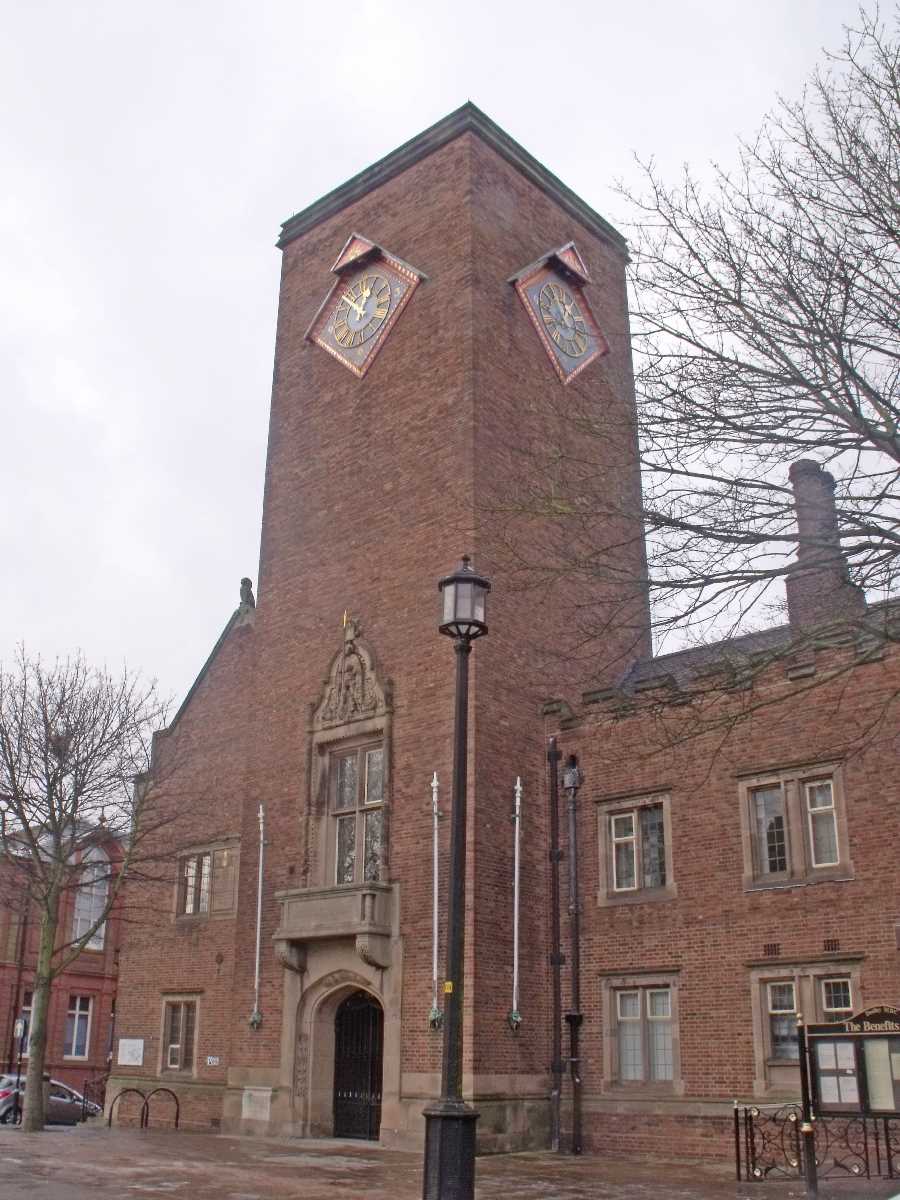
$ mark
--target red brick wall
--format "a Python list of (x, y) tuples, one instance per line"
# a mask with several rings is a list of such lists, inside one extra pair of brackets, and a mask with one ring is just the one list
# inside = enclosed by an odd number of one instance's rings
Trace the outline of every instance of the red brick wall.
[[(612, 1147), (692, 1154), (688, 1114), (693, 1101), (754, 1100), (751, 964), (762, 962), (767, 942), (781, 947), (770, 972), (777, 975), (780, 963), (828, 962), (824, 939), (837, 939), (834, 974), (846, 974), (846, 959), (858, 959), (862, 994), (854, 996), (854, 1007), (900, 1004), (900, 959), (894, 931), (900, 909), (900, 881), (896, 849), (900, 835), (900, 791), (895, 772), (899, 655), (853, 668), (853, 650), (818, 653), (816, 676), (800, 681), (787, 679), (784, 664), (771, 667), (752, 689), (715, 700), (711, 690), (706, 694), (707, 716), (717, 727), (699, 735), (695, 710), (643, 705), (632, 716), (616, 717), (613, 703), (585, 710), (584, 719), (562, 733), (562, 750), (578, 752), (586, 776), (580, 804), (584, 1092), (596, 1104), (585, 1120), (590, 1145), (606, 1152)], [(740, 775), (784, 766), (842, 761), (852, 879), (756, 891), (744, 891), (738, 784)], [(602, 973), (678, 969), (683, 1102), (642, 1096), (640, 1087), (625, 1091), (603, 1080)], [(608, 907), (597, 905), (600, 877), (598, 801), (623, 794), (670, 793), (676, 898)]]

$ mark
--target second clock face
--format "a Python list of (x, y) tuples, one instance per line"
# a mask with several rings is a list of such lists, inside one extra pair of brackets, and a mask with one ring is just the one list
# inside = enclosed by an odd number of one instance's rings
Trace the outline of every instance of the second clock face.
[(549, 336), (557, 348), (569, 358), (576, 359), (584, 355), (588, 348), (590, 335), (580, 308), (571, 293), (558, 282), (548, 281), (540, 290), (538, 298), (540, 314)]
[(554, 266), (545, 264), (538, 266), (516, 281), (516, 288), (545, 349), (563, 383), (568, 383), (578, 375), (596, 358), (608, 352), (607, 343), (590, 309), (582, 288)]

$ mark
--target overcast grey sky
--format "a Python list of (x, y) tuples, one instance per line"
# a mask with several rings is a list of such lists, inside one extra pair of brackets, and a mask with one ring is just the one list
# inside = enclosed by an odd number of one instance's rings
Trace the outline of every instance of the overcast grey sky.
[(653, 156), (670, 177), (684, 162), (733, 161), (738, 134), (750, 135), (779, 92), (795, 96), (826, 47), (836, 48), (857, 7), (846, 0), (634, 0), (629, 6), (604, 0), (458, 0), (454, 3), (279, 0), (6, 2), (0, 42), (0, 423), (3, 449), (0, 482), (0, 658), (8, 659), (18, 641), (48, 656), (80, 647), (92, 661), (140, 668), (180, 701), (237, 602), (239, 578), (256, 573), (280, 253), (273, 246), (280, 222), (470, 98), (601, 213), (620, 224), (627, 216), (610, 185), (635, 176), (631, 155)]

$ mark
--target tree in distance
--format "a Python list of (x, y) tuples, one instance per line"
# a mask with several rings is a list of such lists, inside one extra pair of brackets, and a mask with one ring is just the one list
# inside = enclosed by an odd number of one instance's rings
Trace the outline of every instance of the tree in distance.
[[(153, 731), (164, 724), (165, 710), (154, 685), (125, 670), (118, 676), (88, 666), (81, 654), (46, 665), (21, 649), (10, 668), (0, 664), (0, 851), (4, 860), (4, 876), (17, 907), (37, 912), (38, 950), (33, 989), (29, 1051), (23, 1118), (25, 1131), (39, 1131), (44, 1125), (42, 1086), (47, 1040), (47, 1012), (52, 983), (103, 929), (126, 881), (156, 861), (149, 844), (168, 820), (154, 803), (148, 774)], [(71, 926), (62, 927), (63, 900), (80, 894), (90, 897)]]

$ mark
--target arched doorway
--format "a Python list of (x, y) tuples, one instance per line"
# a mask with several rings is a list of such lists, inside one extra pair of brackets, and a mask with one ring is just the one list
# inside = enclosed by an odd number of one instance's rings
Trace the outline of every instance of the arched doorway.
[(334, 1059), (334, 1136), (378, 1140), (381, 1116), (384, 1017), (381, 1005), (368, 992), (356, 991), (345, 998), (337, 1008), (335, 1016)]

